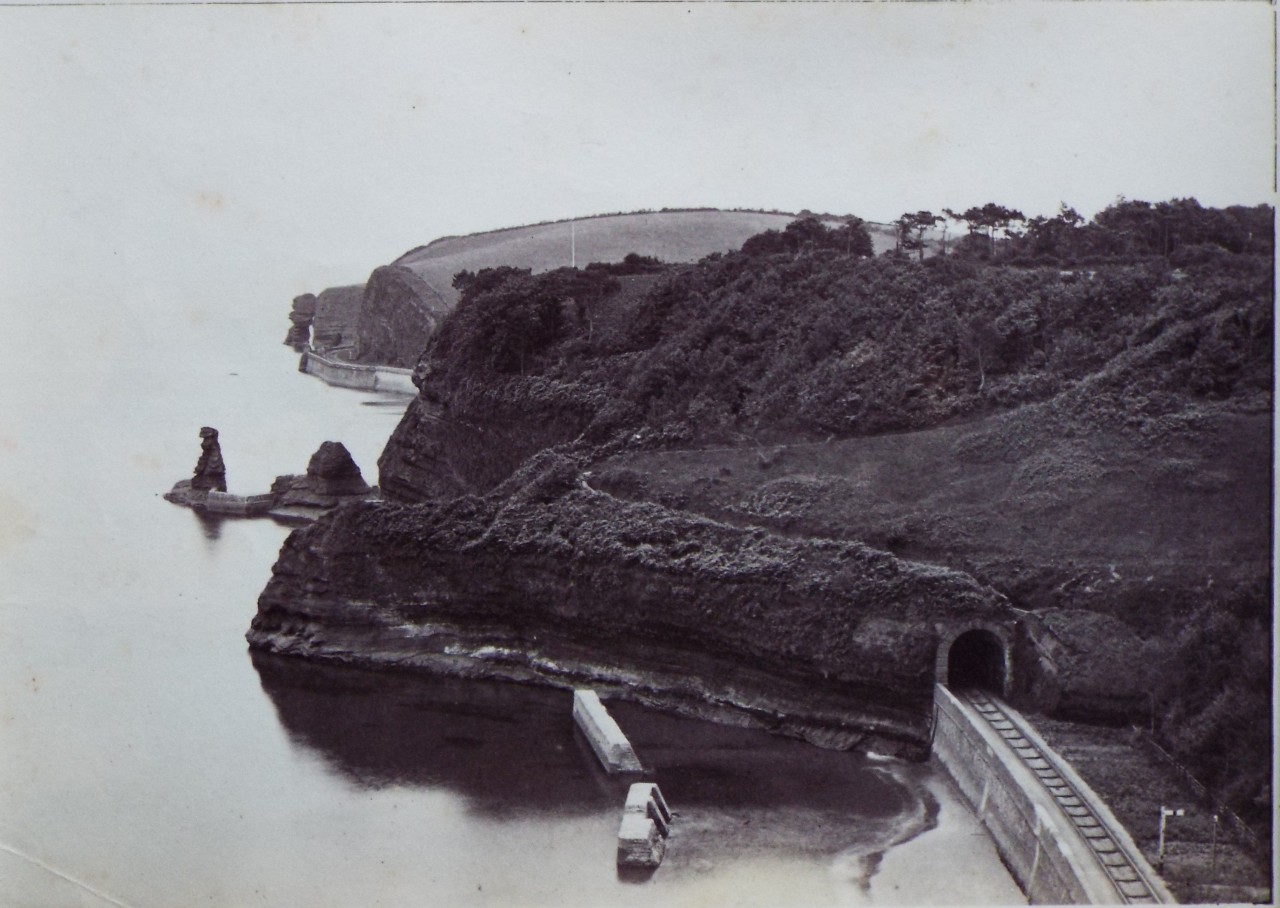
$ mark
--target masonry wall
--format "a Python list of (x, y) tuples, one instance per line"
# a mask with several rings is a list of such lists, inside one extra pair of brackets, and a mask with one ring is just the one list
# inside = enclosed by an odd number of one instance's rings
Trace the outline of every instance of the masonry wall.
[(1000, 855), (1032, 904), (1093, 904), (1118, 902), (1119, 897), (1105, 873), (1099, 868), (1032, 773), (999, 742), (988, 739), (989, 730), (970, 722), (957, 700), (940, 684), (936, 695), (937, 717), (933, 751), (993, 837)]
[(410, 370), (383, 366), (349, 363), (325, 357), (308, 349), (302, 356), (300, 370), (321, 379), (330, 385), (368, 391), (381, 391), (416, 394), (418, 389), (412, 383)]

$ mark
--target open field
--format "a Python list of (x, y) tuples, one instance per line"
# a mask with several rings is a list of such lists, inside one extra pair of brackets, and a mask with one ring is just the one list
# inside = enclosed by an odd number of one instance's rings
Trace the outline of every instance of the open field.
[[(456, 272), (505, 265), (543, 271), (571, 264), (571, 245), (576, 246), (576, 261), (579, 267), (594, 261), (615, 262), (632, 252), (675, 263), (696, 261), (712, 253), (738, 249), (747, 238), (767, 230), (781, 230), (796, 217), (791, 214), (744, 211), (690, 210), (611, 215), (491, 231), (459, 237), (442, 238), (402, 255), (393, 264), (411, 269), (453, 306), (458, 295), (451, 283)], [(892, 229), (868, 224), (877, 253), (893, 246)]]

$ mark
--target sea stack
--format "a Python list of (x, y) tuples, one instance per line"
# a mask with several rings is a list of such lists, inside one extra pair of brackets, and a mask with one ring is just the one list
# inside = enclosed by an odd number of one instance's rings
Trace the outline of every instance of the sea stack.
[(285, 344), (292, 346), (297, 352), (301, 352), (310, 344), (312, 323), (317, 309), (317, 298), (314, 294), (306, 293), (294, 298), (291, 311), (289, 317), (291, 326), (285, 340)]
[(192, 478), (177, 482), (165, 496), (166, 500), (179, 504), (195, 507), (207, 504), (210, 493), (221, 494), (227, 491), (226, 470), (220, 447), (218, 431), (214, 428), (206, 426), (200, 429), (201, 453), (194, 470)]
[(197, 490), (227, 492), (226, 471), (220, 448), (218, 430), (207, 426), (201, 428), (199, 433), (201, 440), (201, 455), (196, 465), (191, 483), (192, 488)]

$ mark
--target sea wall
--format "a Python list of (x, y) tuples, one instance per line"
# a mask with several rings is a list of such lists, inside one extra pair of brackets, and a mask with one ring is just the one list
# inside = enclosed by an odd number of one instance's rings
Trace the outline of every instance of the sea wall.
[(375, 366), (347, 362), (331, 357), (327, 357), (312, 350), (305, 350), (302, 355), (299, 370), (312, 375), (333, 386), (369, 391), (377, 391), (406, 394), (416, 394), (417, 390), (412, 383), (412, 370), (385, 366)]
[[(971, 720), (964, 706), (941, 684), (935, 688), (935, 721), (933, 751), (991, 835), (1002, 859), (1032, 904), (1109, 904), (1123, 901), (1121, 893), (1062, 813), (1061, 809), (1032, 772), (988, 725)], [(1089, 788), (1064, 764), (1057, 770), (1070, 778), (1073, 787), (1091, 800), (1090, 808), (1109, 819), (1108, 834), (1127, 840), (1127, 835)], [(1127, 851), (1140, 855), (1130, 841)]]
[(247, 496), (215, 491), (209, 491), (205, 500), (205, 509), (211, 512), (245, 516), (252, 516), (264, 513), (270, 510), (274, 502), (273, 496), (269, 494), (260, 494)]

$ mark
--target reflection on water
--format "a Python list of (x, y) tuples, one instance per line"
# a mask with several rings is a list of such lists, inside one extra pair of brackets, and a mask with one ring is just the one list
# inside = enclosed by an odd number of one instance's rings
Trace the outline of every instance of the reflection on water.
[(783, 807), (808, 810), (854, 811), (867, 820), (896, 816), (910, 805), (911, 793), (860, 755), (823, 749), (800, 741), (753, 730), (688, 719), (652, 710), (633, 703), (610, 703), (610, 709), (644, 759), (659, 768), (664, 791), (684, 803), (728, 803), (747, 808), (765, 810)]
[(254, 652), (251, 661), (291, 740), (320, 754), (332, 770), (357, 787), (379, 788), (394, 784), (445, 788), (465, 797), (470, 809), (497, 815), (551, 812), (564, 815), (591, 812), (622, 798), (597, 766), (584, 742), (575, 737), (569, 692), (494, 682), (443, 678), (315, 664), (298, 659)]
[[(252, 653), (253, 665), (293, 743), (320, 755), (329, 768), (353, 786), (368, 788), (403, 785), (446, 789), (465, 798), (470, 809), (494, 817), (535, 816), (562, 817), (620, 810), (630, 778), (606, 776), (572, 721), (569, 692), (523, 685), (321, 665), (294, 658)], [(937, 803), (908, 773), (872, 764), (859, 755), (829, 751), (755, 730), (723, 726), (660, 713), (635, 704), (613, 703), (611, 708), (677, 815), (675, 831), (662, 874), (668, 876), (748, 854), (840, 858), (852, 883), (864, 889), (884, 849), (933, 826)]]
[(199, 524), (204, 537), (208, 540), (215, 541), (221, 537), (223, 523), (226, 518), (221, 515), (210, 513), (206, 511), (193, 509), (192, 512)]

